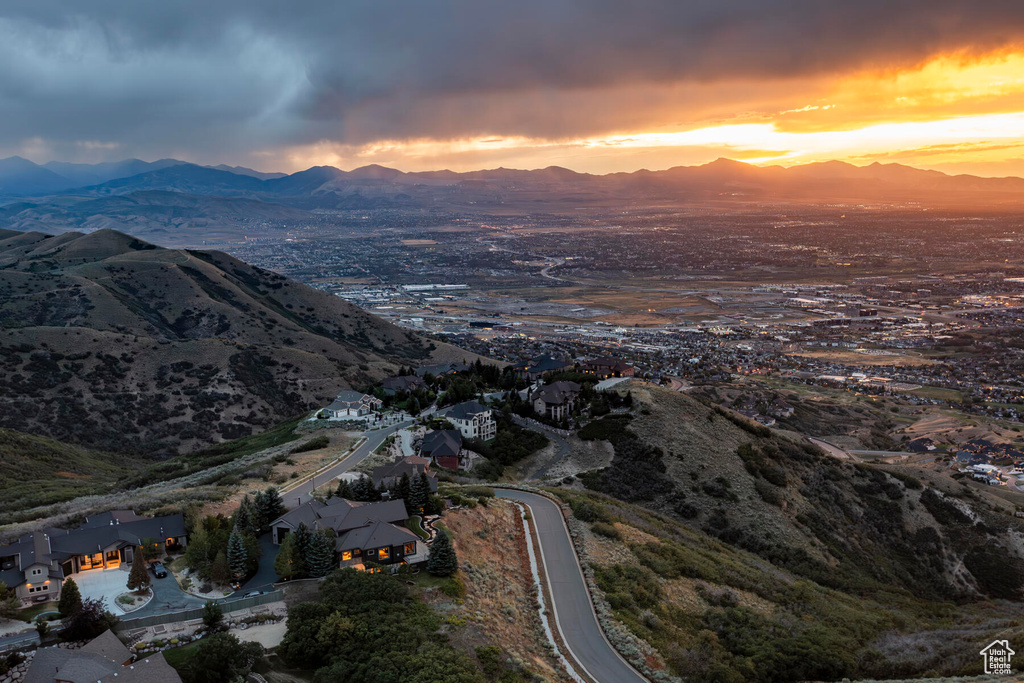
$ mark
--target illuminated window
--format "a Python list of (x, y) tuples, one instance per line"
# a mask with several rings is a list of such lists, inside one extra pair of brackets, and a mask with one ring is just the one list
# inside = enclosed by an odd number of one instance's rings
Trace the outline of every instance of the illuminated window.
[(343, 551), (342, 554), (342, 560), (344, 561), (348, 561), (352, 559), (352, 552), (350, 551)]
[(389, 548), (380, 548), (378, 552), (379, 559), (384, 560), (389, 558)]
[(404, 554), (413, 554), (415, 551), (415, 542), (408, 542), (404, 544)]

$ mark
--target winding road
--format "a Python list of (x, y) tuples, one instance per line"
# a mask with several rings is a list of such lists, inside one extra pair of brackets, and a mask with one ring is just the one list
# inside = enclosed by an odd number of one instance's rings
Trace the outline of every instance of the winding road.
[(494, 489), (498, 497), (519, 502), (529, 508), (539, 540), (541, 559), (552, 599), (555, 624), (572, 657), (590, 678), (601, 683), (639, 683), (647, 680), (628, 664), (607, 640), (597, 618), (572, 541), (559, 506), (548, 498), (536, 494), (510, 489)]

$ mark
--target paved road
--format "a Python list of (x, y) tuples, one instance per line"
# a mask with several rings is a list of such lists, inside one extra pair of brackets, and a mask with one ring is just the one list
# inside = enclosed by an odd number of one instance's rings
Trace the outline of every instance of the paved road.
[(304, 482), (294, 488), (282, 493), (282, 498), (286, 506), (290, 509), (296, 507), (302, 503), (309, 502), (314, 485), (320, 486), (348, 471), (365, 459), (389, 436), (404, 427), (411, 426), (415, 422), (411, 420), (385, 428), (369, 432), (364, 435), (366, 439), (355, 451), (343, 460), (328, 470), (317, 474), (315, 478)]
[(272, 534), (268, 532), (260, 536), (258, 540), (262, 552), (257, 573), (237, 591), (234, 595), (239, 597), (244, 596), (250, 592), (260, 590), (266, 591), (274, 589), (272, 584), (278, 580), (274, 565), (280, 547), (272, 542)]
[(622, 658), (607, 641), (598, 623), (573, 545), (559, 507), (549, 499), (535, 494), (508, 489), (495, 489), (499, 497), (521, 502), (529, 507), (539, 537), (541, 556), (552, 598), (556, 625), (574, 659), (582, 665), (591, 678), (601, 683), (638, 683), (646, 680)]
[(124, 619), (129, 619), (184, 610), (203, 606), (207, 600), (189, 594), (183, 591), (171, 575), (161, 579), (152, 578), (151, 585), (154, 595), (150, 602), (138, 610), (125, 614), (117, 614)]

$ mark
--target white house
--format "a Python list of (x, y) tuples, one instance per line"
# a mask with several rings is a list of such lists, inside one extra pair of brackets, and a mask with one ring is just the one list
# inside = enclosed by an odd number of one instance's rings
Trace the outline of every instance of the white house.
[(334, 402), (325, 408), (328, 417), (337, 419), (354, 418), (362, 418), (377, 412), (382, 408), (383, 402), (374, 396), (350, 390), (344, 390), (339, 393)]
[(464, 438), (479, 439), (485, 441), (495, 438), (497, 425), (490, 409), (476, 401), (468, 401), (454, 406), (443, 416), (457, 428)]

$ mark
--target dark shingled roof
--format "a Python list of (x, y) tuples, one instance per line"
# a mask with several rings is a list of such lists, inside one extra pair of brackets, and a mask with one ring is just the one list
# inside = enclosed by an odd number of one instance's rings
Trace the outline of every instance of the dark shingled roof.
[(440, 430), (430, 432), (424, 436), (421, 447), (422, 454), (429, 457), (457, 456), (460, 452), (462, 447), (462, 437), (460, 432), (456, 430)]
[(474, 415), (489, 411), (492, 409), (485, 406), (474, 400), (457, 404), (450, 409), (443, 417), (465, 420), (470, 419)]

